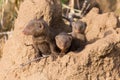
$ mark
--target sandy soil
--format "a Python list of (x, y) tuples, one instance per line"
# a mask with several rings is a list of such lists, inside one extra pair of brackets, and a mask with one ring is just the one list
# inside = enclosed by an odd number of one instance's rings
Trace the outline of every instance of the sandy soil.
[[(119, 22), (117, 18), (114, 14), (115, 13), (108, 13), (98, 14), (98, 10), (97, 8), (93, 8), (82, 20), (86, 22), (87, 24), (87, 28), (85, 32), (86, 36), (87, 39), (89, 44), (80, 52), (78, 53), (73, 52), (69, 52), (68, 54), (61, 58), (59, 58), (55, 61), (52, 61), (50, 57), (46, 59), (43, 59), (39, 62), (34, 62), (30, 64), (23, 67), (19, 64), (25, 63), (30, 60), (33, 59), (34, 55), (34, 51), (30, 45), (29, 47), (24, 45), (25, 43), (30, 44), (32, 43), (32, 39), (31, 36), (26, 36), (22, 34), (22, 31), (27, 23), (37, 15), (38, 17), (44, 15), (44, 18), (50, 26), (55, 28), (55, 29), (59, 31), (61, 30), (65, 30), (63, 27), (64, 27), (69, 31), (71, 31), (67, 28), (66, 28), (64, 23), (61, 18), (61, 10), (59, 13), (58, 9), (62, 9), (61, 8), (59, 0), (25, 0), (21, 6), (19, 11), (18, 13), (18, 17), (15, 23), (15, 29), (13, 33), (13, 35), (6, 43), (3, 52), (4, 53), (1, 60), (0, 61), (0, 80), (119, 80), (120, 78), (120, 29)], [(52, 4), (54, 3), (55, 5)]]

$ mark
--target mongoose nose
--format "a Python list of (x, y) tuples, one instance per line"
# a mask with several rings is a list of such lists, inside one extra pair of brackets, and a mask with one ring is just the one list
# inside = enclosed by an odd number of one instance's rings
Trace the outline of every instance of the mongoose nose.
[(25, 31), (23, 29), (22, 33), (25, 34)]
[(25, 35), (27, 35), (27, 32), (24, 30), (21, 32)]

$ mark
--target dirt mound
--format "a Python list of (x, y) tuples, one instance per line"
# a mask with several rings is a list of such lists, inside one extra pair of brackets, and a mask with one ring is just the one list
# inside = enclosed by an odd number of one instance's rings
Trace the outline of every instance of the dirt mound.
[[(93, 41), (97, 39), (105, 37), (107, 34), (107, 33), (110, 34), (110, 30), (114, 29), (118, 27), (118, 20), (114, 14), (114, 13), (111, 12), (111, 13), (98, 14), (99, 10), (97, 8), (93, 8), (89, 13), (87, 16), (86, 14), (86, 16), (83, 20), (87, 23), (86, 36), (88, 41)], [(112, 34), (112, 31), (111, 32)]]
[[(55, 4), (60, 6), (57, 2), (59, 3), (59, 0), (30, 0), (25, 0), (25, 2), (21, 5), (20, 10), (18, 14), (18, 17), (15, 24), (15, 29), (13, 33), (13, 35), (6, 43), (3, 51), (4, 53), (0, 62), (0, 80), (116, 80), (120, 79), (120, 30), (118, 25), (118, 21), (116, 17), (113, 13), (108, 13), (100, 14), (96, 13), (99, 11), (96, 8), (92, 9), (88, 14), (83, 20), (87, 23), (86, 35), (87, 39), (91, 44), (86, 45), (85, 49), (82, 51), (78, 53), (70, 52), (62, 58), (59, 58), (55, 61), (51, 61), (51, 56), (47, 59), (43, 59), (39, 62), (34, 62), (30, 64), (23, 67), (20, 66), (21, 63), (25, 63), (31, 59), (33, 59), (34, 50), (33, 50), (31, 46), (26, 46), (24, 45), (25, 43), (30, 44), (32, 43), (31, 37), (27, 37), (22, 34), (22, 31), (24, 27), (28, 22), (30, 20), (36, 16), (36, 13), (43, 12), (44, 17), (46, 21), (47, 21), (49, 25), (53, 25), (55, 27), (56, 24), (51, 23), (52, 17), (53, 14), (56, 19), (55, 20), (56, 22), (60, 21), (59, 25), (60, 24), (64, 25), (64, 24), (59, 14), (54, 15), (54, 11), (55, 12), (57, 13), (57, 9), (51, 8), (46, 11), (43, 8), (46, 7), (46, 3), (50, 3), (52, 5), (54, 2)], [(44, 6), (41, 8), (38, 6)], [(43, 13), (39, 14), (37, 15), (39, 16)], [(61, 29), (61, 25), (60, 28), (58, 29)]]

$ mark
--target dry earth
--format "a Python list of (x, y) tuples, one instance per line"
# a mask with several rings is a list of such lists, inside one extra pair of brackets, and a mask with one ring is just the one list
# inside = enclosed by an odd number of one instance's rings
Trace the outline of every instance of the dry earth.
[[(15, 29), (13, 33), (13, 35), (6, 43), (3, 52), (4, 53), (0, 61), (0, 80), (119, 80), (120, 78), (120, 29), (119, 22), (117, 18), (114, 14), (115, 13), (110, 13), (98, 14), (98, 10), (97, 8), (93, 8), (82, 20), (86, 22), (87, 23), (86, 36), (89, 44), (80, 52), (79, 53), (71, 52), (70, 52), (62, 58), (59, 58), (55, 61), (51, 61), (51, 56), (47, 59), (43, 59), (39, 62), (34, 62), (29, 65), (27, 65), (23, 67), (20, 66), (21, 63), (26, 63), (28, 60), (33, 59), (34, 54), (34, 50), (30, 46), (28, 47), (24, 45), (25, 43), (30, 44), (32, 43), (31, 37), (32, 36), (28, 37), (22, 34), (22, 31), (26, 24), (37, 15), (39, 16), (44, 15), (44, 19), (48, 22), (48, 24), (55, 28), (59, 28), (59, 32), (62, 28), (63, 30), (62, 24), (66, 28), (64, 23), (61, 18), (61, 10), (59, 13), (58, 9), (61, 9), (59, 0), (25, 0), (23, 4), (21, 5), (20, 10), (18, 13), (18, 17), (15, 23)], [(54, 6), (58, 6), (54, 8), (53, 9)], [(55, 3), (55, 5), (52, 4)]]

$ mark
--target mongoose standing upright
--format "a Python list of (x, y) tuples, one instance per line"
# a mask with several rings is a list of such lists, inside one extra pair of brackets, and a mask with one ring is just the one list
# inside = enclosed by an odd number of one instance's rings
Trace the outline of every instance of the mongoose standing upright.
[(86, 26), (85, 22), (83, 22), (79, 20), (77, 21), (72, 23), (72, 32), (69, 34), (71, 34), (73, 38), (71, 48), (72, 51), (79, 51), (83, 49), (85, 45), (86, 41), (86, 38), (84, 32), (86, 28)]
[(30, 21), (24, 29), (23, 32), (25, 35), (32, 35), (33, 37), (33, 46), (35, 50), (36, 55), (34, 56), (37, 57), (42, 57), (43, 55), (47, 55), (51, 54), (54, 61), (57, 57), (56, 47), (57, 47), (55, 43), (55, 35), (53, 30), (52, 32), (52, 28), (47, 25), (47, 23), (42, 19), (44, 18), (39, 18), (41, 19), (34, 19)]
[(64, 56), (66, 52), (67, 52), (71, 45), (72, 40), (72, 36), (64, 32), (63, 32), (59, 34), (55, 37), (56, 43), (56, 44), (61, 51), (60, 56), (60, 57)]

